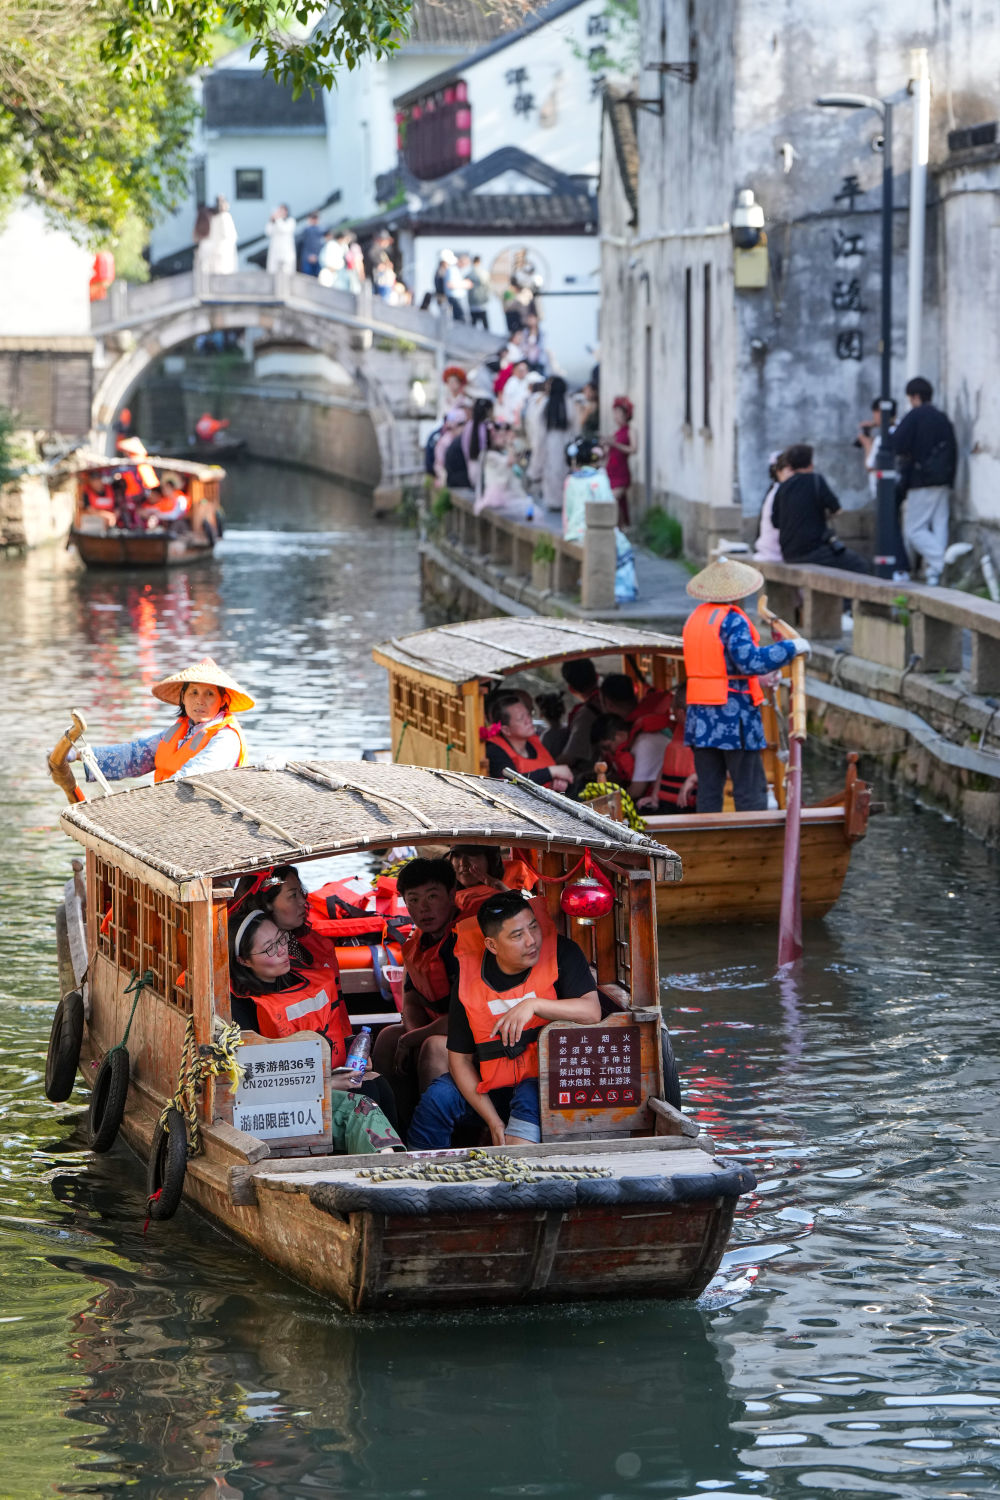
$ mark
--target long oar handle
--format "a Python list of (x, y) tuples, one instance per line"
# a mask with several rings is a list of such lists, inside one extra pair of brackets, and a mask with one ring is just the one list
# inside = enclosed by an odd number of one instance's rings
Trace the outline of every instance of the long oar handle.
[[(804, 741), (807, 736), (807, 718), (805, 680), (805, 660), (803, 656), (796, 656), (791, 663), (791, 722), (789, 732), (791, 737)], [(758, 617), (769, 626), (776, 637), (787, 639), (800, 639), (799, 633), (793, 627), (776, 615), (768, 608), (766, 595), (761, 595), (758, 601)]]
[(82, 790), (77, 784), (66, 758), (70, 750), (86, 731), (86, 721), (75, 708), (71, 712), (72, 724), (60, 738), (47, 758), (50, 774), (54, 782), (62, 788), (71, 803), (86, 800)]

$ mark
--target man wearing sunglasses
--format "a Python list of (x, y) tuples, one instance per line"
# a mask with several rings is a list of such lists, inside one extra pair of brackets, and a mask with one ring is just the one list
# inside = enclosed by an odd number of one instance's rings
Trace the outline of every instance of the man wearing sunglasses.
[(601, 1004), (587, 960), (577, 943), (558, 934), (544, 904), (511, 890), (485, 900), (475, 916), (466, 917), (455, 929), (455, 954), (459, 970), (450, 1003), (447, 1040), (449, 1072), (433, 1081), (419, 1101), (408, 1135), (410, 1149), (439, 1149), (450, 1145), (454, 1127), (484, 1121), (494, 1146), (522, 1144), (540, 1141), (538, 1035), (548, 1021), (595, 1023), (601, 1019)]

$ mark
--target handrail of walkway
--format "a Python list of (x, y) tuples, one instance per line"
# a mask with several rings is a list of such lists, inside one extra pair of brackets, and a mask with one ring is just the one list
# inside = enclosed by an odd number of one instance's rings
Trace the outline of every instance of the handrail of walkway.
[(970, 632), (971, 654), (968, 675), (971, 692), (984, 696), (1000, 692), (1000, 605), (957, 590), (908, 582), (898, 583), (827, 567), (766, 562), (755, 559), (754, 564), (767, 579), (769, 605), (780, 616), (796, 621), (803, 634), (810, 640), (840, 642), (843, 600), (853, 600), (852, 655), (899, 670), (917, 667), (921, 673), (958, 673), (963, 668), (963, 631)]
[(589, 501), (586, 510), (586, 531), (583, 544), (568, 542), (562, 535), (488, 506), (477, 515), (469, 492), (453, 491), (446, 526), (450, 539), (465, 553), (513, 579), (522, 580), (539, 594), (560, 596), (579, 602), (586, 609), (614, 608), (616, 506), (611, 502)]
[(444, 347), (453, 356), (482, 359), (497, 351), (502, 337), (454, 320), (447, 305), (433, 312), (410, 306), (396, 306), (374, 295), (368, 282), (358, 294), (320, 285), (317, 278), (303, 274), (240, 270), (229, 275), (207, 274), (197, 270), (145, 283), (114, 282), (106, 299), (91, 304), (91, 325), (97, 336), (136, 328), (203, 304), (219, 305), (253, 303), (263, 306), (279, 305), (394, 339), (407, 339), (424, 348)]

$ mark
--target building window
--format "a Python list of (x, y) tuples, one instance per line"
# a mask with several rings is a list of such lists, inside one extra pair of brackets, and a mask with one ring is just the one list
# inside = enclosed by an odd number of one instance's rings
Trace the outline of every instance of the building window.
[(689, 267), (685, 269), (684, 302), (684, 423), (689, 429), (693, 424), (693, 389), (692, 352), (693, 319), (692, 296), (693, 270)]
[(459, 80), (429, 93), (396, 114), (397, 144), (401, 158), (417, 178), (424, 181), (434, 180), (468, 164), (471, 158), (471, 106), (468, 99), (466, 82)]
[(711, 265), (706, 263), (703, 268), (703, 409), (702, 424), (705, 432), (710, 432), (711, 428), (710, 406), (712, 369), (711, 362)]
[(194, 159), (193, 170), (193, 191), (197, 208), (206, 204), (206, 161), (204, 156), (200, 156)]
[(240, 200), (262, 200), (264, 196), (264, 174), (262, 169), (235, 169), (235, 199)]

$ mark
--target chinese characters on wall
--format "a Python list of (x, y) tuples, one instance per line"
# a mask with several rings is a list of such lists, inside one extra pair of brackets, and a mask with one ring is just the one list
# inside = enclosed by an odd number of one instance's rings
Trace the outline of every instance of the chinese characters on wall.
[[(863, 233), (838, 228), (832, 240), (832, 254), (834, 265), (834, 276), (831, 293), (831, 302), (836, 322), (834, 353), (839, 360), (861, 361), (864, 353), (863, 331), (860, 325), (861, 316), (867, 309), (862, 299), (862, 262), (866, 252)], [(865, 194), (855, 174), (844, 177), (840, 191), (834, 194), (834, 203), (847, 205), (847, 214), (854, 213), (856, 200)]]

